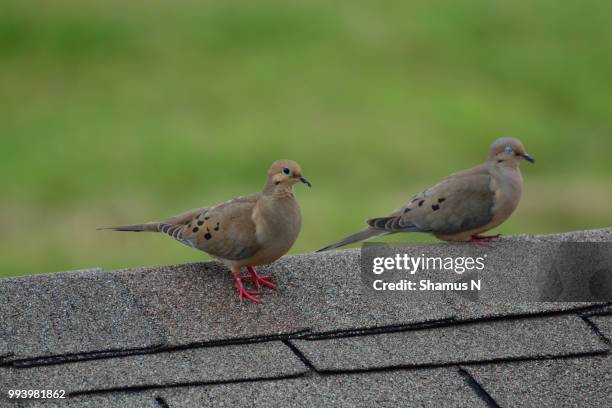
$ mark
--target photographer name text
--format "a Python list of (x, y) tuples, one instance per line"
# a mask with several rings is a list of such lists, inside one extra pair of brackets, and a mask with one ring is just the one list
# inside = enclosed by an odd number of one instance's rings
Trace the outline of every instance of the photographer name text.
[[(380, 275), (386, 272), (403, 272), (413, 276), (420, 271), (429, 271), (450, 272), (460, 275), (468, 271), (482, 271), (485, 267), (486, 254), (481, 257), (427, 257), (423, 255), (414, 257), (406, 254), (397, 254), (392, 257), (375, 257), (372, 261), (372, 274)], [(480, 291), (482, 284), (480, 279), (457, 282), (440, 282), (429, 279), (400, 279), (392, 282), (388, 282), (381, 279), (375, 279), (372, 283), (373, 289), (377, 291)]]

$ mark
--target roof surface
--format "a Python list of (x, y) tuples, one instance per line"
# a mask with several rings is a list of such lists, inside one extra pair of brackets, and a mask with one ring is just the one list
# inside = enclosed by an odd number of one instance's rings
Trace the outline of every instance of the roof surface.
[[(472, 302), (459, 297), (438, 296), (417, 304), (395, 297), (369, 296), (360, 276), (360, 250), (348, 250), (286, 257), (258, 271), (273, 274), (280, 290), (264, 292), (263, 304), (238, 303), (230, 275), (219, 263), (212, 262), (112, 271), (97, 269), (4, 279), (0, 281), (0, 406), (180, 407), (199, 406), (353, 406), (357, 405), (408, 406), (612, 406), (612, 354), (612, 303), (526, 303)], [(494, 250), (511, 252), (518, 257), (527, 257), (519, 243), (573, 241), (612, 242), (612, 229), (552, 235), (503, 238)], [(8, 389), (47, 389), (66, 390), (67, 400), (8, 401)], [(435, 245), (443, 253), (446, 243)]]

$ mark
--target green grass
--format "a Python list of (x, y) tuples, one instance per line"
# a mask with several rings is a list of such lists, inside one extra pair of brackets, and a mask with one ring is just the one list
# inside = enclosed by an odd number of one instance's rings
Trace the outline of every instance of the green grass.
[[(261, 189), (268, 164), (281, 157), (298, 160), (315, 187), (297, 189), (305, 223), (292, 253), (312, 251), (362, 227), (365, 218), (387, 214), (409, 196), (452, 172), (480, 163), (491, 140), (507, 134), (521, 138), (539, 164), (522, 168), (527, 187), (519, 210), (498, 231), (504, 233), (539, 233), (612, 226), (612, 136), (612, 4), (603, 0), (578, 2), (403, 1), (377, 2), (270, 1), (150, 2), (83, 2), (63, 0), (46, 4), (6, 0), (0, 5), (0, 221), (0, 275), (8, 276), (97, 266), (115, 268), (200, 260), (207, 256), (159, 236), (96, 232), (97, 225), (150, 221)], [(412, 234), (397, 239), (430, 242), (429, 237)]]

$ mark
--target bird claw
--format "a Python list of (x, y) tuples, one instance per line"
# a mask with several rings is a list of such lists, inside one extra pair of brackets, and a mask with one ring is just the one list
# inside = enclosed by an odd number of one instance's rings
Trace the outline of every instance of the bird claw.
[(247, 279), (241, 277), (239, 272), (234, 272), (233, 276), (239, 295), (239, 299), (241, 303), (246, 299), (247, 300), (257, 304), (261, 304), (261, 300), (257, 296), (259, 292), (246, 290), (242, 282), (243, 279)]
[(494, 241), (502, 235), (500, 234), (495, 234), (497, 235), (486, 236), (480, 235), (476, 235), (472, 236), (468, 242), (475, 247), (484, 247), (493, 248), (492, 242)]
[(263, 285), (273, 289), (277, 289), (277, 285), (271, 281), (273, 275), (265, 275), (261, 276), (257, 275), (255, 269), (251, 266), (247, 266), (250, 275), (241, 279), (250, 281), (254, 283), (258, 291), (261, 289), (261, 285)]
[(259, 304), (261, 303), (261, 301), (257, 296), (258, 292), (254, 291), (249, 291), (242, 289), (241, 291), (239, 288), (239, 298), (241, 303), (246, 299), (254, 303)]

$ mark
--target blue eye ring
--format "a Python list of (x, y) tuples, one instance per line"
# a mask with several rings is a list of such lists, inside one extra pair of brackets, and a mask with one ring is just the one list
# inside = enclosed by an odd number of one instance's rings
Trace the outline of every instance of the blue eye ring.
[(513, 151), (512, 147), (511, 146), (507, 146), (504, 148), (504, 152), (507, 153), (512, 153)]
[(282, 171), (285, 175), (289, 175), (291, 174), (291, 170), (287, 167), (284, 167), (282, 170)]

